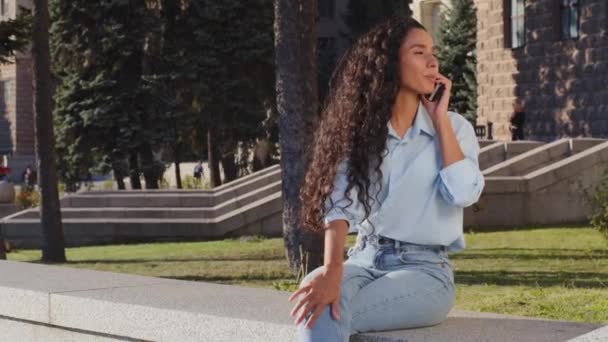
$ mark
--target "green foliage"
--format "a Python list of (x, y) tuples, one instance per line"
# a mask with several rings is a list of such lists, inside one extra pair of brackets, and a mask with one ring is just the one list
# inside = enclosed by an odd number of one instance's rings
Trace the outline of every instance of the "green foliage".
[(593, 192), (586, 191), (585, 193), (590, 200), (593, 210), (590, 219), (590, 224), (601, 233), (606, 239), (608, 242), (608, 168), (606, 168), (603, 173), (600, 183), (595, 187)]
[(182, 178), (182, 188), (185, 189), (191, 189), (189, 190), (198, 189), (210, 189), (211, 187), (209, 181), (209, 179), (204, 177), (200, 179), (198, 179), (192, 176), (188, 175)]
[(437, 54), (440, 64), (440, 72), (450, 78), (453, 83), (451, 101), (451, 109), (465, 116), (471, 123), (475, 125), (477, 108), (476, 53), (477, 20), (473, 0), (452, 0), (452, 9), (447, 9), (443, 20), (439, 28), (439, 41), (435, 42)]
[(411, 0), (379, 0), (375, 1), (361, 0), (349, 0), (346, 15), (345, 13), (344, 20), (349, 30), (347, 34), (352, 41), (370, 29), (375, 25), (393, 16), (410, 16), (411, 12), (410, 8)]
[(147, 18), (145, 8), (135, 1), (110, 1), (92, 2), (83, 0), (67, 1), (54, 0), (50, 6), (53, 23), (51, 30), (51, 47), (55, 73), (60, 80), (55, 99), (56, 105), (54, 113), (60, 178), (73, 190), (79, 180), (87, 179), (93, 171), (108, 172), (114, 162), (125, 157), (127, 153), (141, 149), (146, 144), (154, 144), (156, 137), (148, 124), (154, 117), (144, 112), (141, 105), (141, 88), (142, 60), (144, 41), (144, 28)]
[(59, 81), (56, 94), (55, 123), (60, 176), (72, 188), (77, 188), (78, 182), (94, 172), (106, 173), (112, 169), (118, 174), (127, 175), (121, 166), (129, 156), (137, 156), (129, 166), (132, 173), (137, 168), (161, 181), (160, 162), (154, 159), (152, 152), (165, 151), (166, 162), (199, 159), (206, 148), (208, 129), (214, 130), (221, 155), (236, 152), (238, 146), (250, 150), (258, 137), (268, 137), (276, 123), (267, 121), (274, 106), (273, 39), (273, 9), (271, 0), (178, 2), (166, 0), (148, 1), (131, 0), (94, 2), (83, 0), (66, 1), (54, 0), (50, 3), (52, 16), (51, 42), (55, 73)]
[(19, 13), (15, 19), (4, 20), (0, 21), (0, 64), (10, 63), (9, 58), (14, 56), (15, 52), (22, 51), (31, 42), (32, 28), (32, 16), (30, 11), (22, 7), (19, 7)]
[[(349, 0), (346, 12), (343, 17), (344, 22), (348, 28), (347, 32), (341, 32), (342, 36), (347, 38), (351, 43), (362, 34), (368, 31), (374, 26), (391, 17), (398, 16), (411, 16), (411, 12), (410, 8), (411, 0), (378, 0), (374, 1), (362, 0)], [(335, 56), (325, 51), (319, 50), (319, 76), (318, 74), (320, 97), (320, 101), (323, 101), (328, 90), (328, 84), (337, 60), (340, 56)]]
[(114, 188), (114, 181), (112, 180), (105, 180), (103, 184), (103, 189), (106, 190), (113, 190)]
[(16, 197), (16, 203), (19, 209), (23, 210), (39, 206), (40, 202), (40, 195), (38, 191), (29, 189), (23, 188)]
[(294, 292), (298, 289), (299, 285), (298, 281), (292, 280), (281, 280), (279, 281), (273, 281), (272, 284), (272, 288), (276, 290), (283, 291)]
[(261, 123), (267, 119), (274, 109), (275, 90), (273, 44), (273, 21), (272, 0), (241, 1), (235, 0), (220, 1), (207, 0), (193, 3), (189, 13), (192, 46), (186, 46), (184, 56), (190, 69), (189, 74), (202, 81), (192, 87), (193, 108), (200, 114), (204, 125), (217, 133), (220, 154), (234, 153), (239, 146), (248, 149), (254, 148), (255, 138), (269, 136), (269, 131)]

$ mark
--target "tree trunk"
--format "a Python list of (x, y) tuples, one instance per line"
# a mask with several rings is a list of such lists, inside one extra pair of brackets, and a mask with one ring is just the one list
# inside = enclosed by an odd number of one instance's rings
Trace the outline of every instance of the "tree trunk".
[(131, 183), (131, 189), (136, 190), (142, 189), (141, 188), (141, 181), (139, 177), (139, 159), (137, 155), (137, 152), (131, 152), (129, 155), (129, 180)]
[(2, 228), (0, 224), (0, 260), (6, 260), (6, 259), (5, 240), (4, 240), (2, 232)]
[(142, 170), (144, 174), (145, 184), (146, 189), (157, 189), (159, 188), (158, 184), (159, 178), (158, 172), (155, 165), (154, 158), (150, 144), (145, 143), (142, 148), (142, 154), (141, 152), (142, 162)]
[(122, 175), (118, 175), (120, 176), (115, 176), (115, 179), (117, 183), (117, 186), (118, 190), (125, 190), (126, 188)]
[(61, 216), (55, 158), (52, 113), (52, 89), (50, 67), (49, 34), (50, 21), (47, 0), (34, 0), (33, 21), (33, 37), (32, 48), (34, 79), (34, 106), (36, 141), (36, 154), (39, 159), (38, 165), (39, 185), (41, 190), (40, 209), (42, 232), (42, 262), (66, 262), (63, 230)]
[(180, 164), (181, 160), (179, 151), (180, 151), (179, 147), (175, 147), (174, 150), (174, 157), (175, 169), (176, 185), (178, 189), (182, 189), (181, 175)]
[(115, 180), (117, 184), (118, 190), (125, 190), (125, 184), (123, 179), (124, 177), (123, 171), (121, 167), (121, 163), (119, 163), (115, 161), (116, 162), (113, 162), (112, 168)]
[(140, 174), (138, 162), (138, 156), (136, 152), (131, 152), (129, 158), (129, 176), (131, 185), (131, 189), (138, 189), (138, 190), (142, 188), (140, 178)]
[(238, 171), (237, 166), (235, 162), (235, 153), (231, 151), (223, 154), (221, 161), (222, 166), (224, 174), (224, 183), (226, 183), (235, 180), (237, 177)]
[(213, 132), (213, 128), (209, 128), (207, 136), (208, 158), (210, 185), (212, 188), (221, 185), (221, 179), (219, 169), (219, 162), (217, 159), (218, 155), (217, 150), (215, 143), (215, 136)]
[[(284, 238), (290, 270), (296, 275), (301, 269), (308, 273), (323, 263), (323, 236), (303, 230), (299, 218), (300, 208), (299, 191), (304, 175), (307, 157), (307, 148), (312, 131), (312, 119), (316, 117), (318, 102), (316, 71), (316, 18), (317, 0), (274, 0), (275, 26), (275, 51), (277, 106), (279, 114), (279, 139), (281, 155)], [(300, 246), (304, 254), (300, 254)]]

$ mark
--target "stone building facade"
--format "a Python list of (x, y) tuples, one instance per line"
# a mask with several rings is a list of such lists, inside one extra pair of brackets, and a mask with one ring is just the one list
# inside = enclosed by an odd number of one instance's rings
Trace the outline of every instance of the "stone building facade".
[(412, 12), (412, 16), (423, 25), (432, 35), (435, 41), (438, 41), (437, 37), (439, 28), (442, 21), (445, 9), (451, 7), (451, 0), (413, 0), (410, 6)]
[[(35, 165), (35, 137), (34, 133), (32, 59), (30, 53), (17, 53), (12, 64), (0, 65), (0, 155), (6, 155), (9, 166), (12, 170), (11, 180), (20, 182), (21, 171), (28, 165)], [(5, 20), (16, 17), (19, 6), (30, 7), (30, 0), (0, 0), (0, 19)]]
[(525, 134), (527, 139), (548, 141), (564, 137), (608, 137), (608, 0), (475, 0), (478, 16), (477, 68), (478, 92), (478, 124), (493, 123), (494, 139), (510, 140), (509, 120), (512, 110), (512, 103), (516, 98), (523, 104), (526, 114)]

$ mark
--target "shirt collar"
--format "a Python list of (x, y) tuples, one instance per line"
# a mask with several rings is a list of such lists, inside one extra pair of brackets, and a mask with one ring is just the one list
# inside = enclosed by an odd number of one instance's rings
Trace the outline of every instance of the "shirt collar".
[[(412, 129), (415, 135), (421, 131), (426, 133), (432, 137), (434, 137), (436, 133), (433, 123), (428, 112), (422, 103), (423, 102), (419, 102), (418, 108), (415, 120)], [(387, 123), (389, 135), (394, 137), (398, 139), (401, 139), (397, 133), (392, 126), (389, 119)]]

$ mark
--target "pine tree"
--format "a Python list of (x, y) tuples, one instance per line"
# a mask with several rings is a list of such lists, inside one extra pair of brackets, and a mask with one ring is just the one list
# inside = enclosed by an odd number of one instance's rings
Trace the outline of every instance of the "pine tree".
[(390, 17), (402, 15), (406, 17), (411, 16), (412, 13), (410, 8), (411, 0), (379, 0), (375, 1), (361, 0), (349, 0), (347, 11), (344, 17), (344, 21), (349, 29), (349, 33), (344, 33), (352, 40), (357, 38), (361, 34), (366, 32), (375, 25)]
[(90, 2), (82, 0), (66, 1), (54, 0), (53, 54), (56, 58), (55, 72), (59, 79), (55, 117), (59, 133), (57, 147), (62, 160), (62, 178), (74, 184), (92, 172), (113, 170), (118, 181), (125, 173), (123, 163), (128, 159), (132, 186), (138, 188), (140, 165), (146, 179), (146, 186), (155, 185), (164, 166), (155, 162), (152, 152), (162, 151), (177, 165), (187, 157), (199, 159), (201, 154), (196, 149), (208, 146), (215, 184), (219, 184), (219, 162), (223, 164), (226, 180), (234, 179), (238, 173), (235, 153), (238, 147), (253, 148), (257, 137), (266, 135), (262, 124), (274, 102), (274, 76), (272, 26), (272, 0), (175, 2), (170, 0), (143, 1), (139, 0)]
[(190, 26), (192, 30), (192, 46), (186, 49), (193, 76), (204, 82), (198, 84), (192, 89), (195, 108), (199, 111), (203, 124), (207, 129), (208, 152), (212, 185), (219, 185), (218, 164), (222, 163), (226, 180), (235, 179), (237, 161), (234, 155), (239, 145), (251, 148), (256, 138), (265, 135), (261, 123), (266, 117), (267, 108), (266, 104), (273, 101), (275, 92), (273, 68), (273, 22), (272, 1), (268, 0), (247, 1), (229, 0), (220, 2), (208, 0), (193, 3), (190, 10)]
[[(60, 81), (56, 96), (55, 120), (57, 127), (57, 148), (60, 159), (60, 175), (73, 191), (77, 183), (94, 171), (106, 172), (113, 168), (116, 173), (122, 174), (117, 167), (125, 157), (140, 154), (147, 188), (157, 187), (159, 173), (151, 157), (152, 148), (159, 139), (155, 117), (145, 110), (142, 84), (144, 35), (148, 17), (142, 0), (93, 2), (80, 0), (68, 1), (55, 0), (52, 4), (53, 24), (51, 32), (55, 72)], [(135, 171), (132, 180), (132, 185), (139, 183), (139, 172)], [(132, 169), (139, 165), (130, 165)]]
[(0, 21), (0, 64), (10, 63), (9, 58), (14, 56), (15, 52), (22, 50), (31, 42), (32, 28), (32, 16), (30, 11), (20, 7), (19, 13), (15, 19), (12, 19)]
[(453, 84), (451, 102), (451, 109), (465, 116), (471, 123), (475, 125), (477, 104), (476, 57), (476, 34), (477, 20), (473, 0), (452, 0), (452, 8), (446, 11), (445, 18), (441, 23), (439, 29), (439, 41), (435, 43), (441, 72), (452, 80)]
[[(391, 17), (400, 15), (406, 17), (411, 16), (411, 10), (410, 8), (411, 0), (381, 0), (377, 1), (355, 0), (349, 0), (346, 13), (342, 17), (349, 31), (340, 33), (341, 35), (352, 42), (360, 35), (366, 32), (375, 25)], [(326, 93), (328, 92), (328, 83), (336, 63), (340, 56), (335, 56), (329, 51), (325, 51), (319, 48), (318, 78), (320, 103), (324, 102)]]

